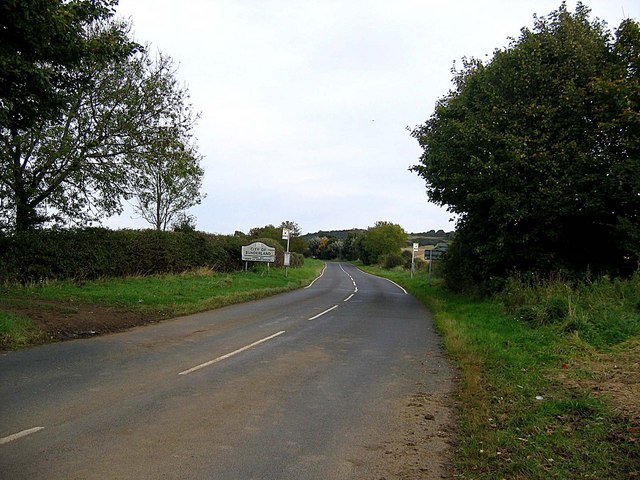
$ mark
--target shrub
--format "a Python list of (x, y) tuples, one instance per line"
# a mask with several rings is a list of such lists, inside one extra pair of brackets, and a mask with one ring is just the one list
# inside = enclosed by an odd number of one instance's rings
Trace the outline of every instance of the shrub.
[(290, 265), (292, 268), (296, 268), (301, 267), (304, 265), (305, 259), (304, 255), (300, 253), (295, 252), (291, 252)]
[(385, 269), (391, 269), (400, 266), (404, 265), (405, 262), (402, 255), (395, 253), (389, 253), (381, 257), (381, 263)]
[(640, 333), (640, 318), (637, 308), (640, 297), (640, 274), (635, 274), (632, 278), (625, 280), (604, 277), (592, 281), (579, 283), (566, 281), (559, 275), (545, 279), (533, 276), (512, 277), (499, 297), (508, 311), (512, 312), (516, 318), (534, 327), (547, 326), (560, 332), (578, 334), (582, 340), (597, 348), (615, 345), (631, 337)]
[(86, 228), (88, 229), (46, 230), (25, 232), (10, 236), (0, 236), (0, 282), (30, 282), (48, 279), (73, 279), (80, 280), (143, 274), (174, 273), (205, 266), (220, 271), (233, 271), (241, 268), (241, 240), (236, 237), (211, 235), (200, 232), (167, 232), (151, 230), (123, 230), (115, 231), (102, 228)]
[(410, 269), (412, 265), (413, 255), (412, 251), (404, 250), (401, 252), (402, 260), (403, 258), (403, 263), (405, 268)]
[(544, 318), (546, 323), (555, 323), (563, 321), (567, 318), (568, 314), (568, 302), (566, 298), (556, 296), (549, 299), (547, 303), (544, 307)]

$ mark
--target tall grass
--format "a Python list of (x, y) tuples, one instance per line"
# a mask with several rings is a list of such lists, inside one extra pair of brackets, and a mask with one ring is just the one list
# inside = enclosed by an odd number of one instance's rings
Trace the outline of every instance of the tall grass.
[(514, 277), (509, 280), (504, 291), (497, 298), (504, 303), (509, 313), (513, 314), (520, 320), (532, 326), (550, 325), (560, 333), (574, 333), (589, 344), (599, 349), (605, 349), (620, 343), (640, 333), (640, 273), (628, 280), (612, 279), (606, 277), (580, 284), (571, 284), (558, 277), (549, 279)]

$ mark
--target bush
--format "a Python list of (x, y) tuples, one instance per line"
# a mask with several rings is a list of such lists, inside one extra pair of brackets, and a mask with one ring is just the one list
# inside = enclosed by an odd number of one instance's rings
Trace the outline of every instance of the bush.
[(241, 240), (231, 236), (216, 236), (198, 232), (167, 232), (151, 230), (123, 230), (115, 231), (102, 228), (86, 228), (88, 229), (47, 230), (24, 232), (11, 236), (0, 236), (0, 282), (30, 282), (48, 279), (68, 279), (85, 280), (103, 277), (114, 277), (144, 274), (174, 273), (205, 266), (220, 271), (232, 271), (242, 268), (241, 253)]
[(534, 327), (547, 326), (564, 333), (577, 333), (582, 340), (597, 348), (615, 345), (631, 337), (640, 333), (640, 318), (637, 308), (640, 297), (640, 274), (635, 274), (632, 278), (625, 280), (604, 277), (588, 282), (577, 283), (565, 281), (560, 275), (544, 279), (533, 276), (512, 277), (499, 297), (508, 311), (512, 312), (516, 318)]
[(393, 253), (389, 253), (381, 257), (381, 263), (385, 269), (391, 269), (406, 264), (401, 254)]
[(295, 252), (291, 252), (290, 265), (290, 267), (295, 268), (301, 267), (304, 265), (305, 259), (304, 255), (300, 253)]
[[(415, 258), (414, 263), (414, 269), (418, 271), (424, 269), (428, 264), (426, 261), (421, 258)], [(436, 273), (435, 270), (434, 268), (434, 273)]]
[(412, 266), (413, 260), (413, 252), (406, 250), (402, 250), (401, 254), (405, 268), (410, 269)]
[(567, 299), (562, 297), (556, 296), (549, 299), (547, 303), (544, 307), (544, 317), (546, 323), (555, 323), (563, 321), (567, 318), (568, 314), (568, 308), (569, 308)]

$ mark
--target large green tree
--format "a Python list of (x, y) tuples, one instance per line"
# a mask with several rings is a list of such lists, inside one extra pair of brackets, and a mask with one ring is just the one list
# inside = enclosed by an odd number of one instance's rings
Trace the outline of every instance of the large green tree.
[(185, 210), (200, 203), (203, 197), (201, 192), (202, 178), (204, 171), (200, 165), (201, 156), (196, 151), (194, 146), (188, 144), (174, 132), (159, 132), (157, 140), (145, 151), (138, 165), (132, 187), (135, 198), (134, 210), (156, 230), (165, 230), (175, 222), (182, 223), (189, 218)]
[(364, 232), (359, 243), (359, 256), (363, 263), (370, 264), (378, 262), (383, 255), (396, 253), (399, 254), (402, 247), (406, 246), (407, 238), (407, 233), (400, 225), (385, 221), (378, 221)]
[(461, 286), (507, 275), (512, 271), (592, 270), (619, 273), (637, 262), (640, 225), (640, 159), (638, 155), (640, 98), (638, 61), (639, 43), (638, 24), (626, 19), (613, 35), (601, 20), (589, 20), (590, 9), (579, 3), (574, 14), (568, 11), (564, 2), (558, 10), (536, 19), (533, 30), (525, 29), (506, 49), (496, 50), (490, 61), (463, 60), (463, 68), (454, 75), (454, 89), (438, 102), (431, 118), (411, 132), (424, 150), (419, 164), (411, 168), (426, 180), (428, 196), (459, 216), (455, 245), (449, 253), (449, 274)]
[[(114, 176), (106, 175), (98, 179), (91, 177), (105, 157), (95, 155), (100, 148), (105, 152), (112, 141), (97, 120), (91, 126), (87, 120), (95, 112), (101, 113), (112, 106), (100, 104), (99, 92), (95, 92), (96, 72), (115, 71), (140, 47), (128, 38), (128, 26), (111, 21), (116, 1), (84, 1), (33, 0), (2, 2), (0, 9), (0, 127), (0, 226), (25, 231), (49, 219), (48, 210), (54, 214), (85, 210), (92, 192), (113, 182)], [(120, 112), (111, 111), (112, 118), (121, 117), (126, 105), (120, 104)], [(107, 207), (114, 202), (107, 196), (102, 203)], [(117, 174), (119, 169), (113, 168), (112, 173)]]
[[(164, 227), (176, 213), (198, 201), (201, 173), (199, 157), (190, 141), (194, 117), (187, 102), (186, 89), (177, 85), (169, 57), (152, 58), (147, 49), (140, 48), (129, 40), (130, 27), (127, 22), (115, 21), (108, 17), (83, 26), (83, 37), (99, 50), (120, 51), (121, 55), (88, 55), (66, 70), (64, 89), (64, 106), (54, 115), (36, 116), (32, 122), (22, 128), (3, 128), (0, 140), (0, 218), (11, 230), (24, 231), (45, 223), (63, 225), (73, 224), (82, 225), (122, 211), (122, 200), (136, 196), (141, 208), (146, 206), (161, 214), (158, 221)], [(149, 199), (151, 189), (163, 188), (155, 197), (156, 203)]]

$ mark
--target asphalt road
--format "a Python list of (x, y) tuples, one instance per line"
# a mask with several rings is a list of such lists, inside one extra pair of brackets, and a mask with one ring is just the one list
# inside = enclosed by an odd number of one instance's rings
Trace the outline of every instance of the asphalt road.
[(390, 471), (389, 463), (406, 461), (394, 446), (406, 436), (407, 402), (419, 392), (423, 399), (449, 388), (452, 372), (442, 355), (427, 309), (395, 284), (366, 274), (349, 265), (329, 263), (323, 275), (307, 288), (258, 301), (185, 317), (112, 335), (48, 345), (0, 356), (0, 479), (98, 479), (121, 478), (152, 479), (379, 479)]

